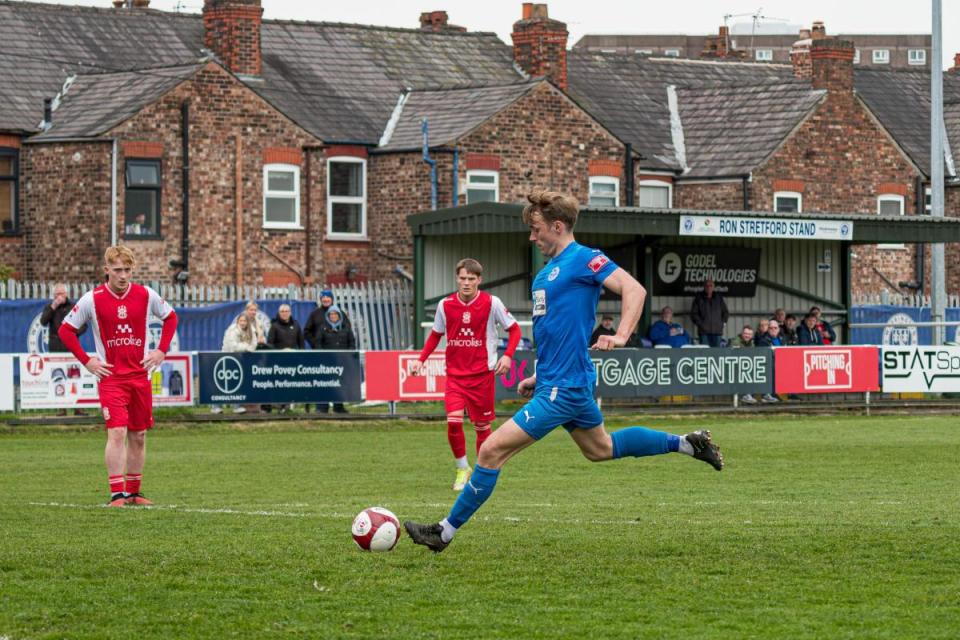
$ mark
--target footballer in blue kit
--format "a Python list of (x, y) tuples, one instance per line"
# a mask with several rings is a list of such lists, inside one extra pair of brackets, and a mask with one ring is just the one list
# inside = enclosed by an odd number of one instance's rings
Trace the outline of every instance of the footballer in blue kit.
[[(529, 203), (521, 213), (532, 241), (550, 260), (536, 276), (531, 288), (533, 325), (537, 354), (536, 374), (519, 382), (518, 393), (531, 399), (482, 444), (473, 475), (444, 519), (434, 524), (403, 523), (412, 540), (437, 552), (445, 550), (455, 534), (492, 494), (503, 465), (517, 453), (541, 439), (558, 426), (563, 426), (588, 460), (596, 462), (627, 457), (640, 457), (678, 452), (706, 462), (719, 471), (724, 467), (723, 458), (709, 431), (701, 430), (680, 436), (636, 426), (607, 433), (593, 394), (597, 374), (587, 349), (609, 350), (625, 345), (641, 317), (646, 291), (634, 278), (600, 251), (576, 243), (573, 233), (579, 210), (576, 198), (556, 192), (536, 191), (528, 196)], [(621, 296), (621, 322), (615, 335), (600, 335), (594, 345), (588, 346), (602, 288)]]

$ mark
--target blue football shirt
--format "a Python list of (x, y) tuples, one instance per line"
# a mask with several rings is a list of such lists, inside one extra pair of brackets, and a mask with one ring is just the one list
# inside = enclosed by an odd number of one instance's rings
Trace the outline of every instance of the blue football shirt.
[(593, 386), (596, 379), (596, 372), (588, 352), (589, 340), (594, 327), (597, 306), (604, 280), (619, 267), (599, 250), (589, 248), (573, 242), (544, 266), (535, 277), (532, 287), (534, 339), (536, 343), (537, 359), (536, 373), (538, 386), (556, 386), (568, 388)]

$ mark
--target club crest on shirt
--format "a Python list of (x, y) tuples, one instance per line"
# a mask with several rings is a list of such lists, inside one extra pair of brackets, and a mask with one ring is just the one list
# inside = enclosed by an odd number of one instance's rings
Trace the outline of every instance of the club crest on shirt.
[(471, 313), (470, 311), (466, 311), (465, 313), (464, 311), (462, 318), (462, 322), (465, 324), (469, 324), (471, 320)]
[(117, 315), (119, 319), (126, 319), (127, 317), (127, 309), (125, 305), (119, 305), (117, 311)]
[(548, 275), (547, 277), (548, 281), (553, 281), (559, 276), (560, 270), (560, 266), (555, 266)]
[(601, 253), (592, 258), (589, 262), (587, 266), (593, 273), (597, 273), (601, 269), (610, 261), (605, 255)]

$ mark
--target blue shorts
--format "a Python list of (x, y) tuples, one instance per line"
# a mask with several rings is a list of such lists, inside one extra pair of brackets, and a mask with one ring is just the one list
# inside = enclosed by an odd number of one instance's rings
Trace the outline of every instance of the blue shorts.
[(603, 416), (593, 396), (593, 387), (567, 388), (538, 386), (532, 399), (513, 416), (513, 421), (526, 433), (535, 440), (541, 439), (558, 426), (562, 426), (569, 432), (576, 428), (589, 429), (603, 424)]

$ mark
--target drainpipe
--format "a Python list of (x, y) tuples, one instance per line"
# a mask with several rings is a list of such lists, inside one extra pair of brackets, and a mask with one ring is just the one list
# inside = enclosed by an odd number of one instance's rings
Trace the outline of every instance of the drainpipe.
[(452, 206), (456, 207), (459, 203), (458, 184), (459, 160), (459, 150), (455, 147), (453, 151), (452, 185)]
[(626, 143), (625, 146), (624, 172), (625, 186), (625, 202), (626, 206), (631, 207), (635, 206), (634, 197), (634, 167), (632, 147), (632, 143)]
[(438, 188), (437, 179), (436, 160), (431, 159), (429, 155), (428, 120), (424, 118), (421, 125), (423, 140), (422, 152), (424, 162), (430, 166), (431, 194), (431, 210), (437, 210), (437, 196)]
[(750, 211), (750, 195), (749, 190), (750, 176), (745, 174), (742, 178), (743, 211)]
[[(915, 246), (915, 280), (918, 284), (918, 292), (921, 297), (925, 294), (925, 243), (917, 243)], [(926, 202), (924, 181), (920, 175), (915, 178), (915, 190), (916, 212), (919, 215), (926, 215)]]
[(117, 186), (118, 148), (118, 143), (115, 137), (112, 143), (111, 174), (111, 246), (117, 246), (117, 218), (118, 214), (117, 201)]
[(235, 209), (234, 213), (235, 219), (235, 284), (238, 289), (243, 286), (243, 273), (244, 269), (243, 260), (243, 195), (242, 183), (243, 143), (241, 135), (237, 134), (235, 138), (235, 186), (234, 203)]
[(312, 151), (308, 148), (304, 146), (305, 162), (305, 181), (306, 185), (305, 202), (305, 218), (304, 222), (305, 232), (304, 250), (305, 270), (305, 280), (310, 283), (311, 275), (311, 244), (312, 240), (311, 235), (311, 212), (312, 200), (311, 196), (312, 188)]
[(182, 227), (181, 256), (179, 266), (180, 270), (176, 277), (179, 282), (185, 283), (189, 276), (189, 243), (190, 173), (189, 134), (189, 101), (185, 100), (181, 105), (182, 161)]

